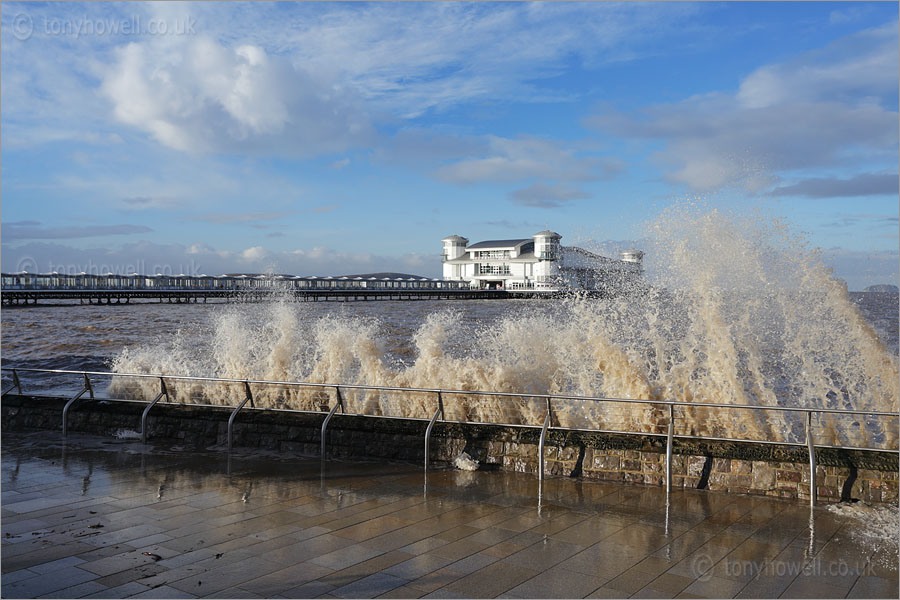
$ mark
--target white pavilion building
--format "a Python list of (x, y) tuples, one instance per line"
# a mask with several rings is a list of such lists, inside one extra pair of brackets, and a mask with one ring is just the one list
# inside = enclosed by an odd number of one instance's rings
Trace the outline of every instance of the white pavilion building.
[(573, 289), (599, 290), (641, 275), (643, 252), (636, 250), (622, 251), (620, 259), (607, 258), (576, 247), (568, 247), (560, 245), (561, 235), (547, 229), (524, 239), (489, 240), (469, 245), (469, 239), (456, 235), (443, 238), (443, 280), (467, 280), (473, 288), (549, 292)]

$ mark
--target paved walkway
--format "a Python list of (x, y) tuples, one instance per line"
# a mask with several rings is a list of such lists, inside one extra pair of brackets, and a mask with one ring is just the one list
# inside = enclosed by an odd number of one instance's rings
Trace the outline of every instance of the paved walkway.
[(2, 597), (181, 598), (206, 597), (248, 598), (587, 597), (898, 597), (897, 547), (874, 549), (856, 531), (857, 524), (824, 508), (811, 509), (799, 502), (695, 491), (675, 491), (667, 517), (664, 492), (660, 488), (558, 479), (545, 481), (540, 501), (534, 476), (495, 472), (434, 471), (423, 481), (421, 467), (395, 464), (331, 462), (321, 467), (319, 460), (236, 453), (229, 462), (222, 451), (198, 451), (79, 436), (62, 446), (58, 432), (2, 435)]

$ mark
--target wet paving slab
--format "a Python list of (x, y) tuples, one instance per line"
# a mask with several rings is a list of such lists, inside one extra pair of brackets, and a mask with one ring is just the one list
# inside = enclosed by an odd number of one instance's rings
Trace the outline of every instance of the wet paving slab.
[(423, 471), (421, 465), (335, 461), (237, 450), (229, 456), (222, 448), (195, 448), (73, 435), (64, 443), (58, 432), (10, 433), (2, 437), (2, 598), (374, 598), (546, 598), (805, 597), (898, 598), (897, 540), (876, 544), (858, 533), (860, 522), (822, 506), (812, 509), (798, 501), (679, 489), (667, 500), (663, 488), (560, 478), (539, 482), (534, 476), (516, 473), (444, 470)]

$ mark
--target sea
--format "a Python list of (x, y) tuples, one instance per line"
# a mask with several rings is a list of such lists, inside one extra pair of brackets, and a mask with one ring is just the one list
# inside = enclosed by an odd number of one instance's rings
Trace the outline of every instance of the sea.
[[(212, 302), (205, 304), (45, 305), (5, 308), (0, 315), (3, 367), (108, 371), (124, 375), (94, 378), (97, 394), (118, 398), (151, 399), (159, 389), (159, 381), (124, 376), (135, 373), (540, 394), (548, 393), (611, 399), (677, 400), (691, 404), (676, 410), (677, 434), (802, 443), (806, 418), (797, 413), (704, 407), (708, 403), (898, 412), (898, 319), (900, 296), (889, 292), (848, 292), (799, 235), (788, 232), (780, 224), (715, 212), (679, 212), (664, 214), (649, 230), (647, 276), (629, 289), (615, 289), (605, 298), (575, 296), (558, 299), (383, 301), (297, 303), (287, 293), (263, 302)], [(594, 400), (565, 400), (554, 404), (554, 426), (637, 432), (664, 432), (669, 413), (653, 406)], [(897, 449), (897, 417), (815, 414), (816, 443)], [(447, 419), (520, 424), (540, 424), (546, 404), (529, 398), (477, 397), (460, 395), (444, 397)], [(431, 416), (436, 398), (424, 393), (345, 392), (349, 412), (417, 417)], [(319, 411), (334, 403), (329, 391), (261, 385), (254, 391), (256, 406)], [(171, 401), (236, 405), (244, 396), (243, 386), (166, 380)], [(21, 374), (25, 391), (72, 394), (82, 386), (78, 376)], [(10, 385), (8, 370), (3, 372), (4, 390)]]

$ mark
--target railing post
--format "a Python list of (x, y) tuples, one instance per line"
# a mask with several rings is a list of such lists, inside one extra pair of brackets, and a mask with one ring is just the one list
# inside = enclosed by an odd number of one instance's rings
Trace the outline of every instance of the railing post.
[(810, 506), (813, 507), (816, 503), (816, 464), (815, 449), (812, 428), (812, 411), (807, 411), (806, 430), (806, 442), (808, 447), (810, 470)]
[(666, 490), (667, 500), (671, 491), (672, 477), (672, 459), (673, 449), (674, 427), (674, 405), (669, 404), (669, 422), (667, 432), (667, 440), (665, 464), (666, 474)]
[(542, 508), (543, 486), (543, 479), (541, 478), (538, 482), (538, 495), (537, 508), (538, 516), (542, 516)]
[(664, 536), (668, 539), (670, 532), (670, 503), (667, 498), (665, 509), (664, 534)]
[(326, 456), (326, 430), (329, 422), (339, 406), (344, 412), (342, 394), (341, 396), (340, 388), (336, 386), (335, 388), (337, 397), (334, 405), (329, 412), (324, 421), (321, 428), (321, 448), (320, 457), (324, 460)]
[(424, 469), (427, 471), (429, 463), (429, 456), (430, 438), (433, 427), (439, 415), (443, 414), (443, 405), (440, 391), (437, 392), (438, 398), (438, 405), (426, 429), (425, 437), (424, 460)]
[(141, 439), (143, 444), (146, 444), (147, 440), (147, 427), (146, 425), (149, 412), (152, 407), (165, 395), (167, 401), (169, 400), (166, 386), (163, 378), (160, 376), (160, 382), (161, 390), (143, 411), (141, 418)]
[(249, 401), (253, 407), (253, 400), (252, 393), (249, 386), (249, 382), (245, 382), (245, 388), (247, 396), (232, 413), (229, 418), (227, 428), (227, 446), (229, 454), (232, 450), (233, 434), (233, 423), (238, 413)]
[(244, 381), (245, 387), (245, 391), (247, 398), (249, 401), (252, 408), (255, 408), (254, 399), (249, 383), (249, 381)]
[(806, 552), (806, 557), (811, 559), (814, 555), (815, 543), (815, 513), (814, 508), (811, 504), (808, 522), (809, 534), (808, 546)]
[(547, 412), (540, 436), (538, 452), (539, 456), (538, 475), (540, 480), (544, 480), (544, 465), (545, 461), (544, 456), (544, 449), (546, 436), (551, 420), (551, 407), (550, 400), (548, 397), (547, 402)]
[(63, 437), (67, 437), (67, 417), (69, 410), (73, 404), (85, 394), (89, 392), (91, 399), (94, 399), (94, 393), (89, 379), (87, 374), (83, 373), (84, 381), (84, 385), (83, 389), (67, 402), (63, 409), (62, 420), (62, 429)]

